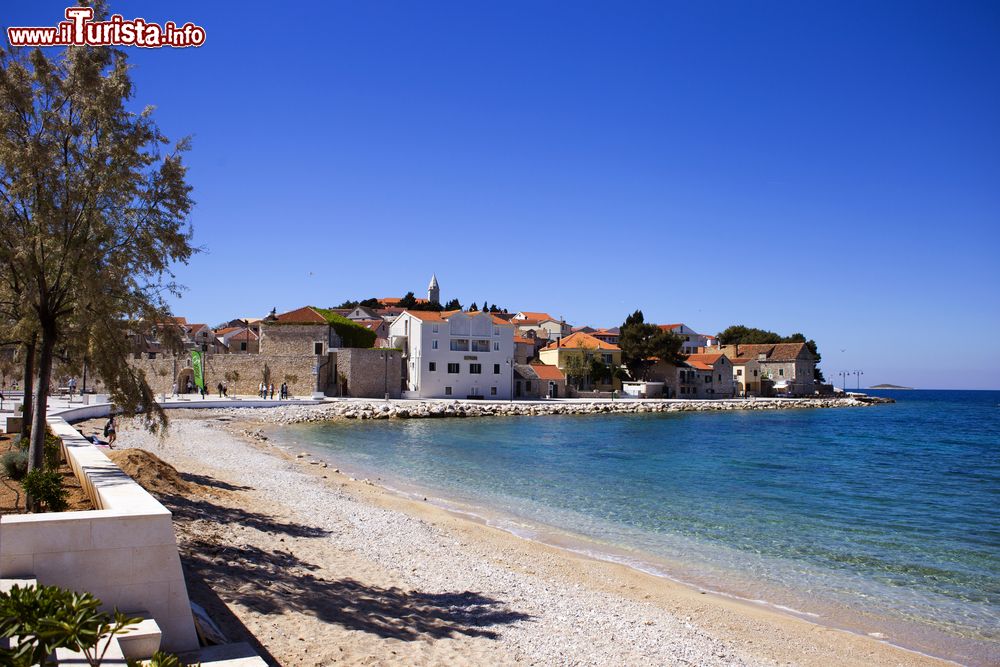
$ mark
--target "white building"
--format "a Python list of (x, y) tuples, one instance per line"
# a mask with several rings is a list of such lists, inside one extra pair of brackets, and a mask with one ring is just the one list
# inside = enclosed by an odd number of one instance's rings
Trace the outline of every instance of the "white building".
[(414, 398), (457, 398), (509, 399), (511, 394), (514, 326), (508, 322), (484, 312), (452, 312), (412, 311), (406, 310), (390, 324), (390, 346), (404, 350), (404, 396)]
[(680, 352), (683, 354), (694, 354), (699, 352), (699, 348), (713, 347), (717, 345), (717, 340), (715, 336), (700, 334), (685, 324), (681, 323), (675, 324), (664, 324), (658, 325), (661, 329), (671, 332), (680, 337), (682, 341)]

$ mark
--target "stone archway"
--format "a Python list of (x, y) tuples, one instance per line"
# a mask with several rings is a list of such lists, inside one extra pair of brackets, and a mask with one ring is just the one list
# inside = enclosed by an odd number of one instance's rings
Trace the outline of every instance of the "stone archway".
[[(184, 394), (189, 393), (188, 384), (190, 382), (192, 387), (195, 387), (194, 380), (194, 372), (191, 366), (183, 369), (178, 373), (177, 380), (177, 390), (178, 394)], [(196, 390), (191, 388), (190, 392), (194, 392)]]

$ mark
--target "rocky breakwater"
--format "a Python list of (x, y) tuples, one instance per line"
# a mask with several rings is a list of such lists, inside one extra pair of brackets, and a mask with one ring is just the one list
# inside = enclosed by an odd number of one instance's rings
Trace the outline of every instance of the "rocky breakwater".
[[(895, 402), (891, 399), (857, 395), (845, 397), (824, 397), (793, 399), (670, 400), (564, 401), (518, 401), (506, 403), (494, 402), (427, 400), (366, 401), (360, 400), (333, 401), (316, 406), (284, 406), (262, 411), (254, 410), (253, 418), (273, 423), (298, 423), (348, 419), (368, 420), (373, 419), (464, 418), (477, 417), (661, 413), (704, 411), (805, 409), (849, 407), (860, 407)], [(234, 409), (234, 417), (241, 411)]]

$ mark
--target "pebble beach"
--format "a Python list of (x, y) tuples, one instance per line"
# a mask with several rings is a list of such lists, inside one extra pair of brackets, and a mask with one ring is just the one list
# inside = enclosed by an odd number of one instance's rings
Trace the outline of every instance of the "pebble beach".
[(250, 422), (245, 410), (174, 410), (167, 434), (163, 438), (124, 423), (118, 446), (146, 450), (175, 467), (190, 484), (183, 492), (160, 494), (172, 511), (193, 599), (201, 599), (229, 634), (250, 634), (276, 664), (469, 664), (860, 665), (945, 664), (938, 660), (878, 641), (691, 588), (614, 563), (595, 560), (518, 537), (433, 506), (389, 492), (370, 480), (352, 479), (331, 465), (273, 445), (259, 429), (260, 424), (302, 417), (291, 407), (254, 411)]

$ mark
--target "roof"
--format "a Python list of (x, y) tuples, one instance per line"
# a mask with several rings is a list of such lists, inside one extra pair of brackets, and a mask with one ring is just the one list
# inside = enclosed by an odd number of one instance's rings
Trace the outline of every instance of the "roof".
[(720, 353), (709, 354), (705, 353), (688, 355), (685, 360), (688, 365), (699, 370), (713, 370), (716, 363), (726, 356)]
[(538, 312), (520, 311), (518, 314), (525, 316), (521, 319), (531, 320), (535, 320), (539, 322), (548, 320), (557, 321), (558, 323), (558, 320), (547, 313), (543, 312)]
[(387, 323), (381, 319), (371, 320), (373, 319), (364, 319), (362, 320), (355, 320), (356, 324), (357, 324), (371, 330), (375, 330), (381, 326), (385, 325)]
[(561, 370), (557, 366), (541, 364), (531, 364), (531, 368), (540, 380), (553, 380), (557, 381), (561, 380), (565, 380), (565, 376)]
[(672, 331), (683, 326), (683, 323), (677, 323), (673, 324), (662, 324), (656, 325), (661, 329), (667, 331)]
[[(396, 297), (388, 297), (384, 298), (379, 298), (378, 301), (386, 306), (397, 306), (402, 300), (402, 298)], [(428, 299), (422, 298), (415, 298), (415, 303), (429, 303)]]
[[(468, 316), (477, 316), (485, 311), (472, 311), (466, 312), (458, 310), (456, 311), (445, 311), (439, 312), (433, 311), (411, 310), (405, 310), (404, 312), (421, 321), (448, 321), (449, 318), (457, 314), (464, 314)], [(508, 326), (512, 323), (489, 313), (485, 313), (490, 316), (493, 324)]]
[(813, 355), (804, 342), (798, 342), (792, 343), (762, 344), (749, 344), (727, 345), (721, 348), (728, 356), (751, 357), (755, 359), (763, 353), (766, 357), (766, 361), (773, 362), (779, 362), (794, 361), (798, 359), (812, 359)]
[(532, 338), (515, 334), (513, 339), (514, 343), (519, 343), (523, 344), (534, 345), (537, 339)]
[(276, 316), (276, 321), (283, 324), (328, 324), (327, 319), (315, 309), (309, 306), (306, 306), (295, 310), (280, 314)]
[(575, 349), (585, 349), (620, 350), (618, 346), (598, 339), (591, 335), (583, 332), (576, 332), (558, 341), (553, 342), (542, 349), (549, 350), (560, 348)]
[(553, 365), (539, 364), (514, 364), (515, 373), (524, 379), (531, 380), (558, 381), (565, 381), (565, 376), (559, 368)]

